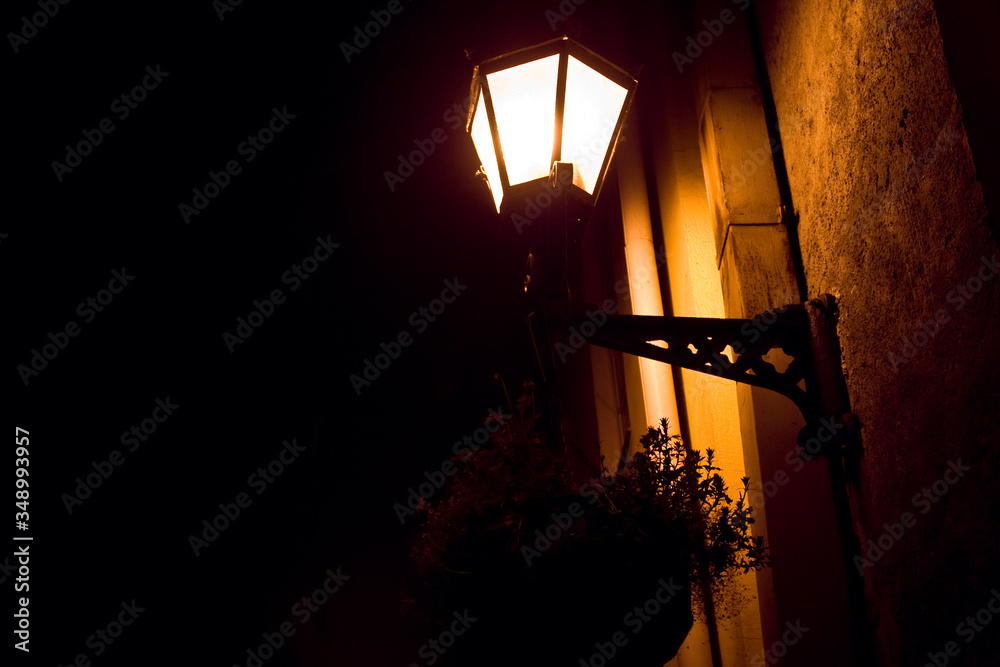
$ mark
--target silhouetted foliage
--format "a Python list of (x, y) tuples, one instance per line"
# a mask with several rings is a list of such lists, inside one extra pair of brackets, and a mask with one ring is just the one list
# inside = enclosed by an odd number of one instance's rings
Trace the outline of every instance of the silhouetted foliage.
[[(730, 573), (751, 571), (769, 565), (763, 538), (751, 536), (752, 510), (746, 503), (747, 477), (736, 501), (731, 500), (710, 449), (703, 455), (685, 445), (679, 436), (668, 435), (666, 419), (640, 439), (645, 450), (634, 455), (614, 477), (607, 471), (582, 485), (574, 484), (558, 430), (541, 428), (532, 393), (519, 398), (514, 413), (481, 449), (453, 458), (458, 470), (434, 499), (419, 506), (421, 529), (411, 551), (428, 588), (422, 609), (443, 619), (456, 610), (474, 607), (504, 618), (508, 634), (520, 635), (535, 622), (545, 623), (547, 633), (557, 632), (560, 624), (585, 639), (577, 649), (563, 641), (547, 660), (590, 649), (606, 630), (610, 635), (629, 608), (651, 595), (657, 581), (670, 576), (683, 586), (682, 601), (670, 608), (670, 631), (655, 637), (670, 652), (658, 665), (672, 657), (692, 625), (691, 600), (699, 604), (704, 582), (723, 582)], [(631, 664), (646, 664), (644, 655)], [(576, 617), (585, 613), (587, 624)], [(654, 651), (655, 661), (664, 656)]]

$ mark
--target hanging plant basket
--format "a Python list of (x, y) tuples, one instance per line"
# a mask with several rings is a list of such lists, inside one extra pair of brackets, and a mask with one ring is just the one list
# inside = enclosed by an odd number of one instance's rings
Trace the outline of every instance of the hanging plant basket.
[(517, 403), (516, 415), (495, 432), (490, 446), (455, 459), (458, 470), (433, 503), (421, 503), (422, 527), (413, 545), (413, 555), (427, 588), (420, 597), (423, 612), (441, 620), (466, 610), (478, 621), (447, 655), (447, 664), (577, 666), (598, 655), (623, 667), (659, 667), (675, 655), (693, 625), (692, 603), (706, 581), (722, 579), (729, 571), (748, 571), (768, 564), (763, 539), (750, 537), (751, 509), (745, 505), (745, 491), (735, 503), (728, 496), (710, 450), (705, 458), (668, 433), (666, 421), (641, 439), (646, 450), (634, 456), (614, 478), (604, 473), (583, 484), (572, 481), (555, 424), (541, 424), (528, 394)]

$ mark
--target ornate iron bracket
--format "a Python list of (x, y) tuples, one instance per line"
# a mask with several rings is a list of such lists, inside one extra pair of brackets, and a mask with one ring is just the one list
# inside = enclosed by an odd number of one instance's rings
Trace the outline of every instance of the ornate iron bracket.
[[(841, 431), (838, 425), (854, 426), (857, 422), (850, 413), (840, 362), (840, 351), (835, 327), (836, 305), (833, 296), (825, 295), (804, 304), (793, 304), (763, 313), (751, 319), (727, 319), (659, 316), (608, 315), (593, 309), (587, 316), (574, 318), (568, 330), (574, 328), (591, 344), (778, 392), (793, 401), (807, 422), (803, 437), (824, 419), (829, 420), (835, 433)], [(837, 437), (822, 445), (822, 453), (829, 455), (842, 450), (850, 438)]]

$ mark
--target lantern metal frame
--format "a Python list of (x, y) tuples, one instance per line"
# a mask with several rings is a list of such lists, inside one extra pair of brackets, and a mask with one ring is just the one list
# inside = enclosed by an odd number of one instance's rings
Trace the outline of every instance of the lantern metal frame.
[[(470, 93), (470, 102), (465, 129), (470, 135), (481, 95), (483, 99), (501, 183), (497, 184), (489, 183), (489, 188), (500, 187), (502, 191), (500, 213), (504, 210), (503, 203), (520, 194), (537, 191), (540, 185), (551, 183), (556, 177), (555, 164), (562, 162), (562, 141), (568, 61), (571, 56), (626, 90), (626, 95), (602, 162), (592, 194), (573, 182), (569, 191), (589, 205), (593, 205), (600, 193), (635, 94), (638, 82), (636, 77), (566, 35), (540, 44), (524, 48), (482, 61), (474, 67)], [(555, 101), (553, 145), (551, 158), (552, 170), (548, 175), (511, 186), (500, 140), (488, 75), (544, 58), (559, 55)], [(484, 159), (477, 151), (477, 157)]]

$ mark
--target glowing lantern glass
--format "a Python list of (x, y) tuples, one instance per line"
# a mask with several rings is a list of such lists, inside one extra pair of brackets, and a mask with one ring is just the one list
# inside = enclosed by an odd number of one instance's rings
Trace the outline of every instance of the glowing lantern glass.
[(591, 205), (598, 196), (637, 85), (636, 78), (572, 40), (565, 37), (485, 61), (475, 67), (467, 128), (480, 159), (498, 212), (504, 199), (521, 190), (531, 190), (549, 181), (556, 162), (572, 163), (572, 191)]

